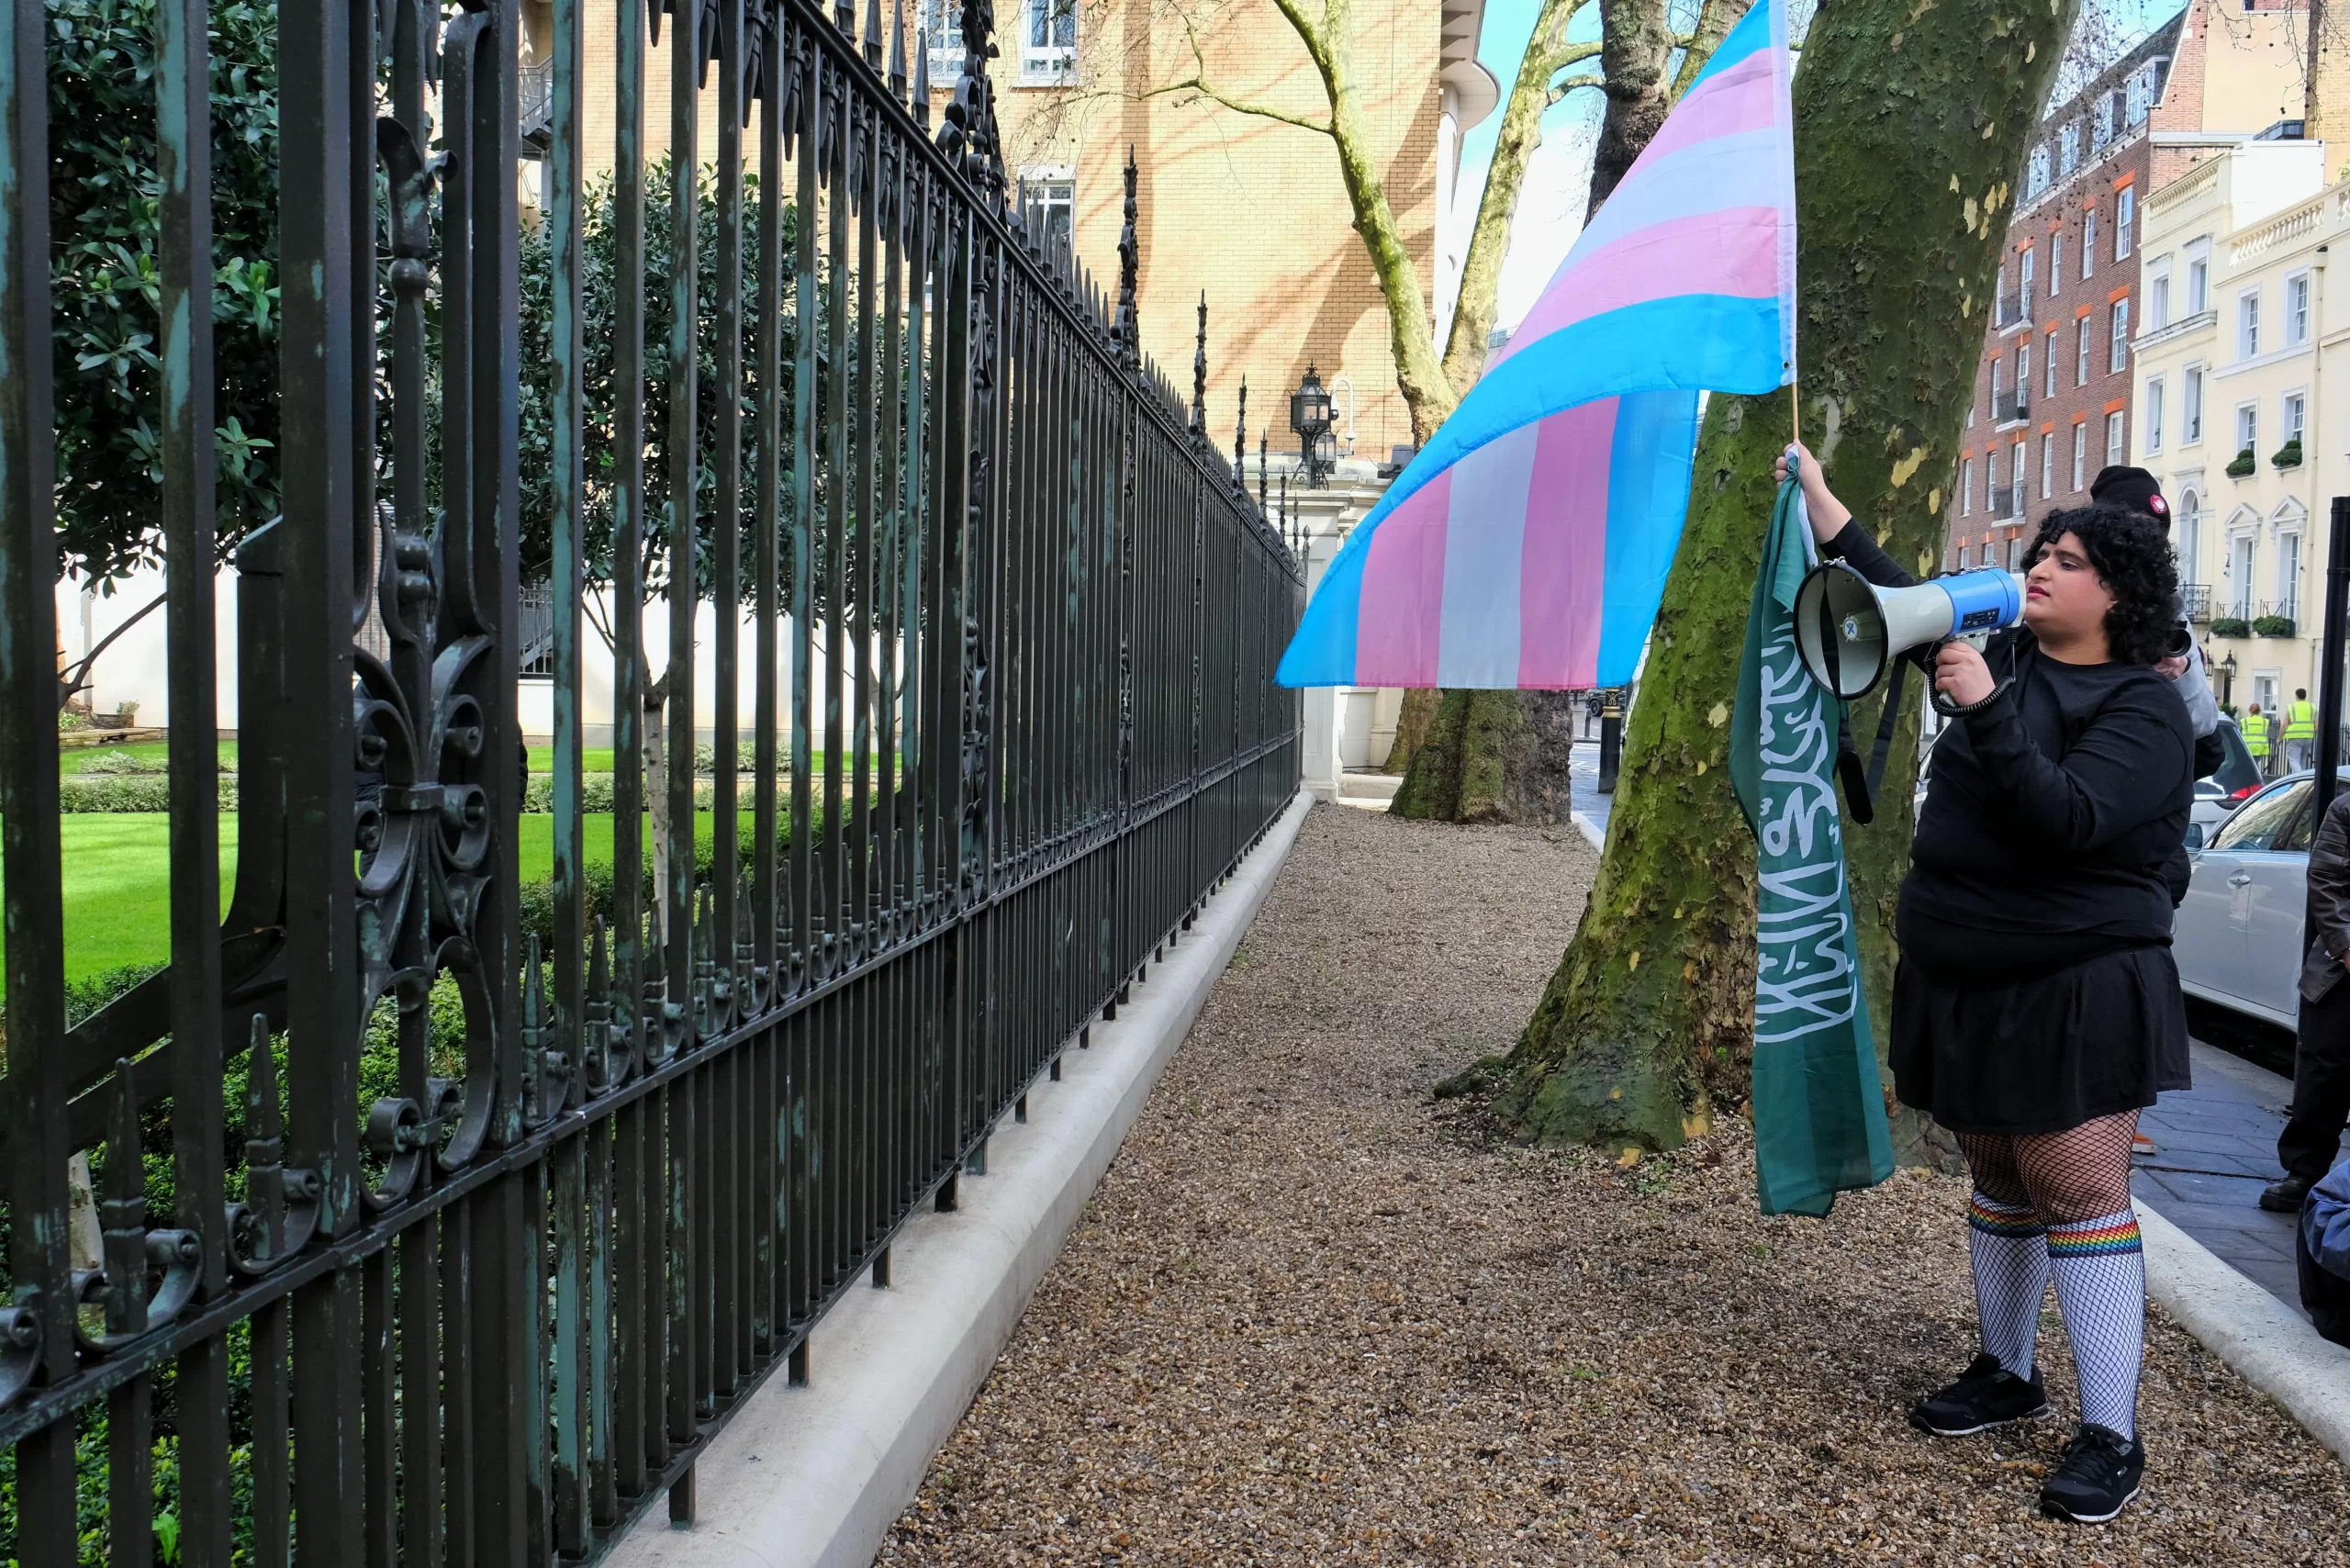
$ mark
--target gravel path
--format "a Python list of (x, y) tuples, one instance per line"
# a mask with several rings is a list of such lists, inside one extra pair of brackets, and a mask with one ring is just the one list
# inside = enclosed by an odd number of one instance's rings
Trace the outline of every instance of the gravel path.
[[(1513, 1041), (1583, 904), (1595, 858), (1574, 832), (1446, 827), (1327, 806), (1314, 811), (1261, 914), (976, 1401), (878, 1558), (883, 1564), (1792, 1562), (2350, 1563), (2350, 1473), (2180, 1330), (2154, 1324), (2143, 1416), (2152, 1459), (2145, 1495), (2114, 1526), (2083, 1530), (2036, 1518), (2036, 1484), (2068, 1434), (2069, 1419), (1956, 1442), (1925, 1439), (1905, 1426), (1907, 1404), (1973, 1355), (1961, 1181), (1913, 1171), (1841, 1203), (1827, 1222), (1757, 1215), (1749, 1142), (1737, 1128), (1625, 1170), (1600, 1158), (1496, 1146), (1427, 1092), (1444, 1075)], [(2070, 1365), (2051, 1299), (2042, 1351), (2059, 1411), (2071, 1408)]]

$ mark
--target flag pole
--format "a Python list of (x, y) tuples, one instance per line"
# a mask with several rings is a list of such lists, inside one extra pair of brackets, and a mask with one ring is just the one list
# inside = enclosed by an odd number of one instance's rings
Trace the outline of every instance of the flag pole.
[(1792, 439), (1799, 444), (1800, 437), (1799, 377), (1791, 377), (1789, 381)]

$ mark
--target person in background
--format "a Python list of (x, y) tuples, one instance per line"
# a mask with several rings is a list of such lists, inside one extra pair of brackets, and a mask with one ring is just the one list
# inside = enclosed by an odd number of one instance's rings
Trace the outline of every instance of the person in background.
[(2273, 775), (2270, 764), (2271, 746), (2269, 723), (2257, 702), (2250, 704), (2243, 729), (2243, 736), (2247, 749), (2264, 780)]
[(2350, 985), (2341, 984), (2350, 965), (2350, 792), (2335, 794), (2313, 837), (2306, 875), (2312, 932), (2300, 979), (2293, 1092), (2288, 1116), (2277, 1148), (2285, 1176), (2262, 1191), (2258, 1204), (2271, 1212), (2298, 1213), (2312, 1188), (2334, 1163), (2350, 1108)]
[(2306, 689), (2296, 689), (2294, 700), (2286, 718), (2283, 732), (2287, 770), (2300, 771), (2312, 767), (2317, 728), (2313, 706), (2308, 700)]

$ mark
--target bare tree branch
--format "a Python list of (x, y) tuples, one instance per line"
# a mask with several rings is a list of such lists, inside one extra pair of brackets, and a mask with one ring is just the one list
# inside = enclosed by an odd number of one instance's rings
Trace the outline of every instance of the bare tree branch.
[(1554, 106), (1576, 90), (1585, 88), (1598, 89), (1604, 86), (1604, 78), (1596, 73), (1587, 73), (1566, 78), (1553, 84), (1546, 95), (1546, 107)]
[(1145, 91), (1134, 96), (1139, 101), (1188, 91), (1237, 113), (1270, 119), (1326, 136), (1334, 134), (1330, 120), (1288, 111), (1236, 98), (1208, 84), (1207, 67), (1195, 27), (1188, 13), (1178, 13), (1183, 16), (1186, 39), (1196, 66), (1193, 74), (1185, 80)]

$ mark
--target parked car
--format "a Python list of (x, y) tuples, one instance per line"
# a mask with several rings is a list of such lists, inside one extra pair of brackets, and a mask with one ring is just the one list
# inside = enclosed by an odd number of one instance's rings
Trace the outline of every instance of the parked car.
[(2197, 780), (2188, 840), (2190, 849), (2208, 842), (2231, 812), (2260, 789), (2263, 778), (2257, 763), (2249, 752), (2233, 720), (2223, 715), (2219, 723), (2224, 756), (2221, 765), (2211, 776)]
[(2297, 1024), (2308, 857), (2313, 831), (2313, 774), (2303, 771), (2269, 783), (2232, 811), (2194, 855), (2189, 890), (2174, 921), (2174, 953), (2187, 993), (2289, 1029)]

